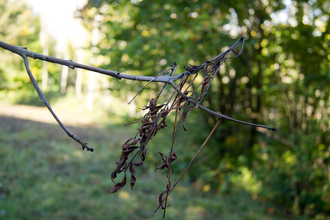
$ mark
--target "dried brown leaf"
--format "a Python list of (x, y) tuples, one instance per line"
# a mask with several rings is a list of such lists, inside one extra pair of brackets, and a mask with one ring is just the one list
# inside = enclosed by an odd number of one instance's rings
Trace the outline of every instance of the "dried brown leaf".
[(119, 174), (125, 170), (126, 170), (126, 169), (128, 165), (129, 164), (125, 163), (124, 167), (120, 169), (116, 169), (111, 175), (111, 179), (114, 183), (114, 179), (118, 176), (116, 175)]
[(155, 171), (159, 170), (163, 170), (164, 168), (169, 167), (171, 162), (175, 161), (177, 158), (177, 156), (173, 150), (173, 152), (172, 156), (168, 155), (170, 154), (170, 150), (167, 154), (166, 158), (164, 158), (163, 154), (160, 152), (158, 152), (160, 155), (162, 159), (163, 163), (163, 164), (157, 167), (156, 167)]
[(117, 176), (117, 174), (115, 170), (114, 173), (113, 171), (111, 175), (111, 179), (114, 183), (114, 180)]
[(167, 125), (165, 120), (166, 120), (165, 116), (164, 118), (162, 118), (160, 122), (159, 121), (157, 129), (159, 130), (163, 129), (168, 126), (169, 125)]
[(166, 166), (167, 168), (167, 163), (165, 158), (164, 160), (163, 154), (160, 152), (158, 152), (160, 155), (163, 162), (163, 164), (157, 167), (156, 167), (155, 171), (159, 170), (163, 170)]
[(131, 184), (131, 189), (132, 191), (135, 184), (136, 181), (135, 170), (134, 166), (139, 166), (143, 165), (143, 164), (142, 160), (141, 162), (131, 162), (131, 163), (129, 170), (131, 175), (131, 179), (130, 186)]
[(136, 146), (131, 146), (137, 144), (140, 140), (140, 138), (136, 139), (137, 138), (130, 138), (122, 144), (122, 150), (119, 161), (115, 163), (117, 164), (115, 171), (111, 174), (111, 178), (113, 182), (116, 177), (118, 176), (116, 175), (126, 170), (127, 166), (127, 162), (129, 155), (136, 149), (140, 147)]
[(115, 184), (110, 190), (109, 193), (112, 194), (116, 192), (124, 186), (126, 185), (126, 173), (123, 179), (120, 183)]
[(129, 169), (129, 170), (131, 174), (131, 180), (130, 184), (131, 186), (131, 190), (133, 190), (134, 184), (135, 186), (136, 178), (135, 173), (135, 169), (133, 164), (132, 163)]
[(168, 182), (167, 187), (166, 185), (166, 190), (163, 191), (159, 196), (159, 197), (158, 201), (161, 208), (164, 209), (168, 207), (169, 207), (169, 205), (165, 207), (164, 208), (164, 203), (163, 205), (164, 200), (163, 196), (166, 192), (166, 195), (169, 191), (170, 193), (171, 183), (172, 182)]
[(177, 156), (174, 151), (173, 151), (172, 155), (168, 155), (170, 154), (170, 152), (169, 150), (167, 157), (168, 166), (171, 162), (172, 162), (176, 160), (177, 158)]
[(150, 112), (151, 115), (157, 114), (157, 112), (166, 104), (161, 104), (163, 105), (159, 105), (155, 107), (154, 107), (151, 109), (150, 110), (151, 114)]
[(144, 161), (147, 155), (147, 149), (144, 145), (142, 148), (141, 146), (141, 161)]
[(135, 166), (142, 166), (143, 164), (142, 160), (141, 162), (132, 162), (131, 164)]
[(206, 77), (203, 82), (202, 85), (202, 89), (200, 97), (201, 96), (204, 94), (204, 93), (206, 89), (208, 84), (209, 84), (210, 77)]
[(167, 190), (163, 191), (159, 196), (158, 203), (159, 201), (159, 205), (162, 209), (166, 209), (165, 208), (163, 204), (164, 198), (163, 200), (163, 195), (169, 191)]

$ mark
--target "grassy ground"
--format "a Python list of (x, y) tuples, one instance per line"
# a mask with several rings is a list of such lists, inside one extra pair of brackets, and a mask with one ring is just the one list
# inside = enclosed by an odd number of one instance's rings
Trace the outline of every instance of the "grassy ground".
[[(88, 112), (78, 103), (62, 100), (66, 105), (54, 104), (55, 108), (66, 123), (71, 131), (95, 149), (93, 153), (81, 150), (80, 146), (66, 135), (53, 120), (44, 107), (13, 106), (0, 101), (0, 219), (162, 219), (162, 212), (153, 213), (157, 206), (158, 195), (165, 189), (166, 181), (165, 172), (154, 172), (154, 161), (161, 163), (155, 153), (150, 152), (144, 166), (137, 168), (137, 182), (133, 191), (130, 190), (129, 184), (123, 189), (112, 196), (108, 192), (113, 185), (110, 176), (119, 158), (121, 144), (128, 138), (132, 137), (135, 133), (134, 127), (123, 127), (118, 117)], [(272, 216), (270, 210), (246, 193), (242, 192), (226, 195), (218, 195), (206, 193), (184, 181), (177, 186), (170, 197), (170, 206), (166, 212), (166, 219), (284, 219)], [(161, 150), (156, 148), (162, 145), (154, 144), (154, 151)], [(151, 140), (155, 142), (163, 142), (160, 140)]]

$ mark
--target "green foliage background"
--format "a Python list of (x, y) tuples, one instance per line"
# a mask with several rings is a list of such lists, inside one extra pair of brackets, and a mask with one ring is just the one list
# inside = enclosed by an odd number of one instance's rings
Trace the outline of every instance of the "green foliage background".
[[(11, 1), (5, 0), (0, 0), (0, 24), (1, 28), (0, 35), (0, 40), (13, 45), (28, 47), (27, 48), (38, 53), (42, 53), (42, 49), (40, 45), (39, 37), (40, 29), (40, 21), (39, 16), (33, 15), (32, 8), (22, 1), (20, 0)], [(23, 63), (18, 55), (8, 53), (8, 51), (0, 50), (0, 56), (2, 60), (0, 64), (0, 97), (3, 98), (9, 97), (14, 102), (24, 104), (42, 105), (27, 74)], [(49, 63), (48, 68), (50, 90), (46, 92), (48, 95), (57, 96), (51, 92), (53, 91), (59, 91), (59, 86), (60, 72), (61, 68), (59, 66)], [(42, 62), (30, 59), (29, 62), (31, 69), (37, 82), (41, 82), (42, 66)], [(55, 56), (55, 46), (56, 42), (51, 38), (49, 41), (49, 56)]]
[[(330, 215), (330, 164), (330, 151), (327, 133), (329, 128), (329, 90), (327, 86), (329, 79), (329, 1), (261, 1), (256, 0), (242, 1), (201, 1), (195, 0), (165, 1), (134, 1), (104, 1), (90, 0), (80, 14), (84, 20), (86, 27), (92, 29), (95, 16), (99, 18), (98, 27), (104, 35), (98, 47), (98, 55), (110, 57), (111, 63), (101, 65), (102, 68), (115, 69), (141, 75), (155, 75), (175, 61), (180, 65), (198, 64), (220, 53), (223, 46), (230, 46), (238, 37), (245, 36), (246, 42), (242, 55), (225, 63), (203, 104), (214, 110), (238, 119), (277, 127), (280, 133), (274, 134), (229, 122), (223, 122), (216, 134), (216, 140), (205, 150), (205, 154), (198, 161), (199, 167), (190, 172), (191, 182), (201, 181), (205, 184), (210, 184), (213, 191), (224, 194), (234, 186), (243, 188), (263, 200), (276, 204), (283, 213), (322, 217)], [(194, 116), (194, 120), (208, 129), (215, 123), (215, 119), (201, 112), (202, 116)], [(288, 17), (283, 22), (275, 21), (278, 13), (286, 13)], [(200, 143), (205, 136), (196, 135), (195, 141)]]
[[(245, 43), (242, 54), (234, 59), (227, 60), (221, 69), (203, 103), (206, 107), (238, 119), (275, 127), (280, 131), (276, 134), (230, 122), (223, 121), (201, 156), (195, 162), (196, 166), (189, 173), (185, 183), (196, 185), (199, 190), (224, 195), (230, 195), (237, 190), (247, 192), (255, 199), (275, 208), (275, 214), (291, 217), (303, 216), (318, 219), (327, 219), (330, 215), (330, 146), (328, 134), (330, 122), (329, 113), (330, 50), (329, 13), (330, 4), (329, 0), (277, 1), (273, 0), (221, 1), (178, 0), (160, 1), (113, 1), (89, 0), (85, 7), (76, 14), (83, 19), (85, 27), (90, 31), (96, 26), (102, 34), (99, 44), (91, 49), (95, 58), (104, 61), (99, 67), (137, 75), (156, 75), (167, 68), (174, 62), (178, 63), (179, 71), (184, 65), (193, 64), (197, 65), (220, 53), (222, 48), (232, 45), (238, 38), (245, 37)], [(38, 45), (39, 21), (36, 17), (32, 17), (28, 7), (13, 1), (0, 1), (0, 10), (7, 13), (0, 13), (0, 26), (8, 28), (0, 30), (0, 39), (8, 43), (27, 46), (31, 50), (42, 52)], [(178, 168), (175, 172), (180, 173), (203, 141), (214, 124), (216, 119), (197, 110), (188, 117), (193, 144), (187, 147), (183, 141), (178, 144)], [(0, 76), (0, 96), (8, 96), (11, 91), (26, 90), (33, 91), (21, 62), (17, 67), (17, 59), (1, 49)], [(109, 79), (112, 94), (125, 99), (128, 92), (135, 93), (140, 89), (141, 84)], [(136, 101), (138, 106), (142, 106), (159, 90), (159, 85), (150, 83)], [(50, 75), (53, 90), (59, 90), (59, 69), (53, 67)], [(33, 72), (41, 75), (41, 62), (32, 62)], [(281, 13), (289, 16), (280, 23), (276, 17), (280, 17)]]

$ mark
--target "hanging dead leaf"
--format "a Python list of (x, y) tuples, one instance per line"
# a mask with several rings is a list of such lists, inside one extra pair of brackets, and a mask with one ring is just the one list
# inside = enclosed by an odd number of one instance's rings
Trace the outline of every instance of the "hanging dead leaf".
[(163, 170), (166, 166), (167, 167), (166, 159), (164, 159), (163, 154), (160, 152), (158, 152), (160, 155), (163, 162), (163, 164), (157, 167), (156, 167), (155, 171), (159, 170)]
[(116, 192), (124, 186), (126, 185), (126, 173), (123, 179), (120, 183), (115, 184), (110, 190), (109, 193), (112, 194)]
[(164, 200), (163, 196), (165, 193), (167, 197), (167, 193), (170, 192), (171, 184), (169, 181), (168, 184), (166, 186), (166, 190), (161, 192), (161, 195), (160, 193), (158, 201), (161, 208), (164, 209), (170, 206), (171, 205), (169, 205), (165, 207), (164, 208), (164, 204), (165, 198)]
[(163, 200), (163, 195), (169, 191), (167, 190), (163, 191), (162, 192), (159, 196), (159, 197), (158, 201), (161, 208), (164, 209), (165, 209), (164, 205), (163, 204), (164, 198)]
[(172, 150), (172, 155), (170, 155), (171, 153), (171, 151), (168, 151), (167, 156), (167, 160), (168, 166), (169, 166), (171, 162), (175, 161), (177, 158), (177, 156), (175, 152), (173, 151)]
[(127, 166), (127, 162), (129, 155), (136, 149), (140, 147), (136, 146), (131, 146), (136, 144), (140, 141), (139, 137), (138, 139), (134, 138), (130, 138), (122, 144), (122, 150), (119, 161), (115, 163), (117, 164), (115, 171), (111, 174), (111, 178), (113, 182), (116, 177), (118, 176), (116, 175), (126, 170)]
[(167, 154), (166, 158), (164, 158), (163, 154), (160, 152), (158, 152), (160, 155), (162, 159), (163, 163), (163, 164), (157, 167), (156, 167), (155, 171), (159, 170), (163, 170), (165, 168), (169, 167), (171, 162), (175, 161), (177, 158), (177, 156), (174, 151), (171, 157), (169, 154), (170, 154), (170, 150)]
[(135, 184), (136, 180), (136, 179), (134, 166), (132, 164), (129, 169), (129, 170), (131, 174), (131, 179), (130, 186), (131, 184), (131, 189), (132, 191)]
[(129, 170), (131, 174), (131, 179), (130, 186), (131, 184), (131, 189), (132, 191), (134, 186), (136, 181), (135, 170), (134, 166), (139, 166), (143, 165), (143, 162), (132, 162), (130, 166)]

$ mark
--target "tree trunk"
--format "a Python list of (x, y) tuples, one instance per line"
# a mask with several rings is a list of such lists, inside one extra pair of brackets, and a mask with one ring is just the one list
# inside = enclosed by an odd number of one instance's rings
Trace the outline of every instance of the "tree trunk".
[[(77, 68), (77, 74), (75, 88), (76, 96), (79, 98), (81, 98), (82, 82), (82, 76), (83, 70), (79, 68)], [(82, 49), (78, 49), (77, 54), (77, 61), (78, 63), (82, 63), (83, 59), (84, 53)]]
[[(60, 90), (62, 94), (65, 94), (66, 92), (67, 81), (69, 69), (68, 66), (63, 65), (62, 67), (61, 80), (60, 84), (61, 90)], [(68, 59), (68, 54), (69, 53), (65, 52), (64, 57), (64, 59)]]

